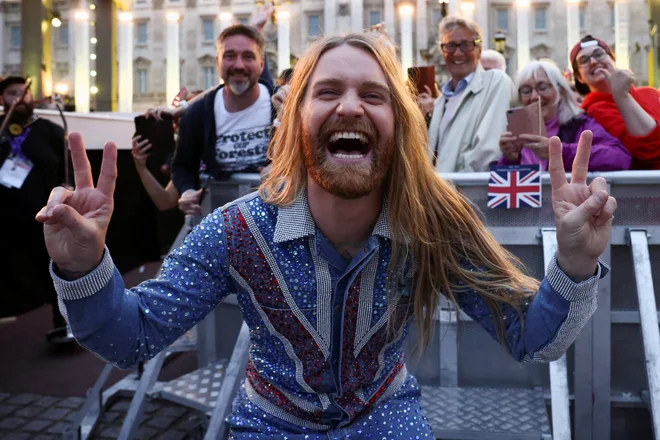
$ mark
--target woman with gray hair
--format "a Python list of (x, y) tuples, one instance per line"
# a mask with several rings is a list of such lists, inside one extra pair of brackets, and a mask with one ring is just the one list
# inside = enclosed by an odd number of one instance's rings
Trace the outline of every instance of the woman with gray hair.
[(563, 150), (563, 159), (566, 170), (570, 171), (577, 151), (577, 142), (583, 132), (588, 130), (593, 133), (593, 138), (588, 171), (624, 170), (630, 168), (631, 156), (618, 139), (611, 135), (593, 119), (587, 116), (579, 106), (576, 95), (556, 65), (551, 61), (542, 60), (529, 63), (520, 73), (518, 79), (518, 92), (521, 103), (527, 105), (540, 100), (542, 113), (546, 128), (547, 137), (528, 134), (517, 137), (508, 132), (501, 134), (499, 146), (504, 156), (500, 159), (499, 164), (541, 164), (542, 170), (547, 170), (549, 138), (556, 135), (562, 140)]

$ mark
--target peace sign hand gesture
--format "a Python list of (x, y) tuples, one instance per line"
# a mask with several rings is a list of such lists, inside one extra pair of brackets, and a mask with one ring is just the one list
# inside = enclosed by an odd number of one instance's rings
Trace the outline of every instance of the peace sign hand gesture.
[(561, 142), (557, 136), (550, 139), (549, 170), (552, 189), (552, 200), (556, 223), (558, 244), (557, 259), (558, 264), (573, 281), (580, 282), (593, 276), (597, 267), (599, 257), (605, 249), (609, 241), (612, 225), (612, 218), (617, 206), (616, 200), (608, 194), (606, 180), (601, 177), (595, 178), (590, 185), (586, 184), (591, 143), (593, 136), (592, 132), (587, 130), (581, 134), (573, 165), (570, 185), (567, 181), (563, 161)]
[(66, 279), (76, 279), (92, 271), (100, 262), (103, 256), (106, 234), (113, 210), (113, 196), (117, 174), (117, 145), (113, 142), (107, 142), (104, 147), (100, 176), (96, 188), (94, 187), (91, 169), (80, 133), (70, 133), (69, 140), (75, 179), (75, 190), (71, 191), (61, 187), (52, 190), (47, 204), (36, 216), (36, 220), (44, 224), (45, 243), (50, 257), (57, 266), (61, 276)]

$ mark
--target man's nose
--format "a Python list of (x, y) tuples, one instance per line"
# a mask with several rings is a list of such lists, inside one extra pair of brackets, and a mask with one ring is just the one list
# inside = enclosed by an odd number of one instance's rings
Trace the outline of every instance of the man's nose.
[(342, 116), (355, 117), (362, 116), (364, 113), (364, 111), (360, 97), (355, 93), (346, 93), (341, 99), (339, 105), (337, 109), (337, 113)]
[(589, 59), (589, 65), (590, 67), (598, 63), (593, 56), (590, 56)]

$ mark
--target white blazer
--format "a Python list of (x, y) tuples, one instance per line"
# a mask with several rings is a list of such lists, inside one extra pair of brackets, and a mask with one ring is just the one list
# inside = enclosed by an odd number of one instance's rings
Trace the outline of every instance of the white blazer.
[(485, 71), (478, 65), (473, 78), (459, 98), (459, 102), (455, 113), (448, 125), (440, 143), (440, 124), (447, 100), (443, 94), (436, 100), (428, 134), (431, 153), (437, 155), (435, 169), (439, 172), (469, 172), (488, 171), (490, 164), (497, 161), (501, 155), (499, 144), (500, 135), (507, 129), (506, 113), (510, 106), (513, 83), (506, 73), (496, 69)]

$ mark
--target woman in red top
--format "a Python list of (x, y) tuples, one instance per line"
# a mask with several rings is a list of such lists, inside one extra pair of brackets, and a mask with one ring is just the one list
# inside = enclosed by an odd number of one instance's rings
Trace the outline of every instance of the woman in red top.
[(589, 116), (593, 118), (614, 136), (618, 137), (633, 157), (632, 169), (660, 169), (660, 91), (650, 87), (633, 88), (634, 80), (633, 73), (628, 70), (617, 69), (614, 63), (615, 57), (610, 47), (603, 41), (588, 35), (575, 45), (571, 52), (570, 57), (575, 77), (576, 90), (585, 97), (582, 106)]

